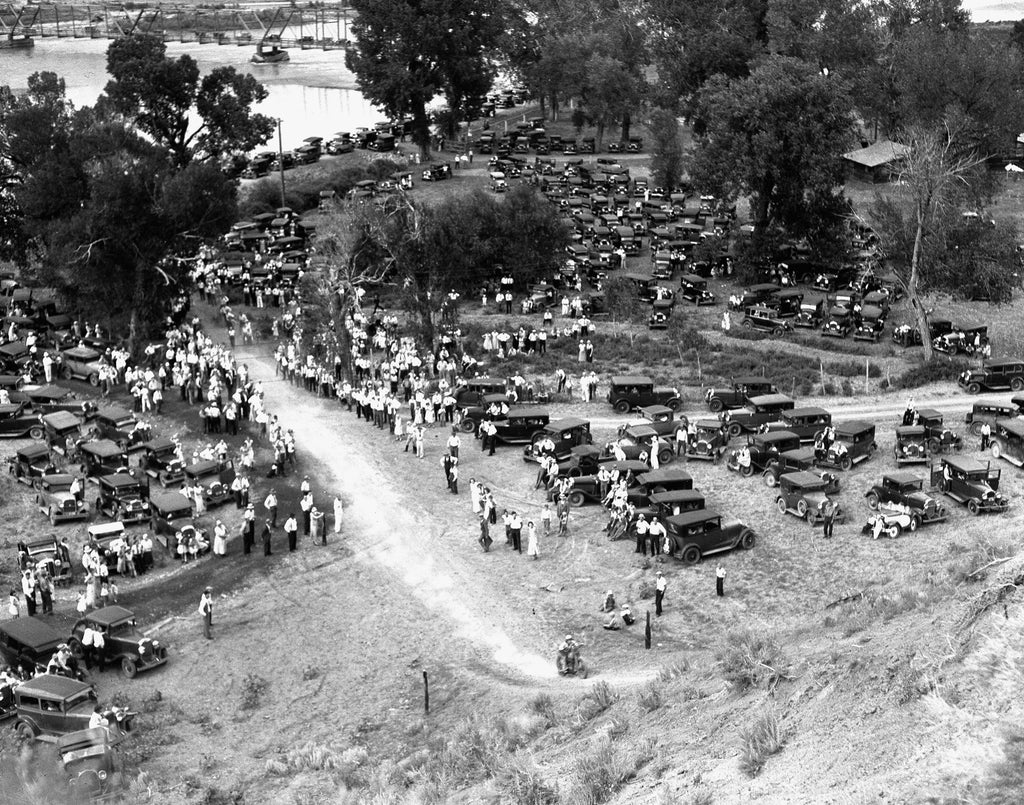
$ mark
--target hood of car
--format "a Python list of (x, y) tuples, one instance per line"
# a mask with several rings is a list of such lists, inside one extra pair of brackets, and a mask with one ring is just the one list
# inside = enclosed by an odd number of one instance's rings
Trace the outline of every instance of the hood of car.
[(915, 508), (924, 509), (930, 507), (934, 507), (938, 505), (936, 499), (924, 492), (918, 491), (906, 495), (905, 497), (908, 504)]

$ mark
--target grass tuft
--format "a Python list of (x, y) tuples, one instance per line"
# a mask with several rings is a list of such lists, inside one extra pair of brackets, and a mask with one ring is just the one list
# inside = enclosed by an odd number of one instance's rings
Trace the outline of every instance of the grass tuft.
[(772, 691), (781, 681), (789, 678), (789, 662), (776, 640), (770, 635), (762, 631), (756, 632), (750, 629), (729, 631), (718, 655), (719, 666), (725, 679), (740, 691), (755, 687), (764, 687)]
[(781, 750), (782, 744), (780, 725), (777, 717), (772, 711), (765, 711), (757, 717), (754, 721), (741, 731), (740, 738), (740, 767), (748, 776), (753, 777), (759, 774), (768, 758)]

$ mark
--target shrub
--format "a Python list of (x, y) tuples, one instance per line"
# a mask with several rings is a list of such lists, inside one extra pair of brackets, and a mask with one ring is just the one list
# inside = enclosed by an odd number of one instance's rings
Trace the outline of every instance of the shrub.
[(689, 670), (689, 663), (684, 659), (664, 666), (659, 670), (658, 679), (661, 682), (669, 682), (679, 678), (686, 674)]
[(524, 757), (514, 755), (507, 758), (494, 778), (496, 785), (501, 793), (503, 802), (512, 802), (522, 805), (553, 805), (558, 802), (558, 791), (545, 781), (535, 760), (531, 757)]
[(663, 696), (658, 682), (650, 682), (642, 688), (637, 697), (638, 704), (645, 712), (650, 713), (660, 708), (663, 703)]
[(529, 702), (529, 708), (532, 712), (544, 717), (549, 725), (556, 723), (556, 714), (554, 702), (551, 696), (547, 694), (538, 694)]
[(950, 360), (936, 359), (927, 363), (923, 362), (904, 371), (893, 380), (893, 385), (898, 389), (911, 389), (934, 382), (941, 382), (955, 380), (958, 375), (971, 365), (969, 361), (960, 358)]
[(609, 799), (620, 789), (622, 785), (634, 776), (638, 767), (635, 759), (629, 756), (626, 749), (615, 744), (606, 736), (601, 736), (579, 750), (573, 758), (568, 775), (569, 785), (563, 800), (568, 805), (594, 805), (605, 802)]
[(260, 704), (263, 696), (269, 688), (269, 682), (263, 678), (253, 673), (249, 673), (244, 680), (242, 685), (241, 702), (240, 707), (244, 710), (256, 709)]
[(1021, 793), (1024, 789), (1024, 735), (1014, 732), (1005, 737), (1003, 747), (1003, 756), (992, 768), (988, 778), (984, 783), (977, 801), (980, 805), (1017, 805), (1021, 798)]
[(737, 689), (744, 690), (753, 687), (765, 687), (772, 690), (783, 680), (788, 678), (789, 670), (788, 661), (780, 646), (772, 636), (762, 631), (758, 632), (748, 629), (731, 631), (726, 635), (724, 646), (719, 650), (718, 661), (724, 678)]
[(619, 698), (618, 692), (604, 681), (599, 681), (593, 685), (584, 698), (593, 701), (600, 708), (600, 712), (603, 712), (612, 706)]
[(772, 711), (766, 711), (757, 717), (754, 721), (741, 731), (740, 738), (740, 767), (748, 776), (753, 777), (760, 772), (768, 758), (782, 749), (779, 721)]

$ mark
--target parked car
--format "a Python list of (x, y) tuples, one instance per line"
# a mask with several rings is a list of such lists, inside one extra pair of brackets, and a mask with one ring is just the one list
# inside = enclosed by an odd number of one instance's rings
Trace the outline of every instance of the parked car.
[[(901, 325), (893, 329), (892, 338), (893, 342), (903, 347), (918, 346), (922, 344), (920, 333), (917, 326), (907, 325)], [(930, 341), (955, 329), (951, 319), (937, 318), (928, 321)]]
[[(727, 461), (727, 469), (737, 471), (745, 477), (751, 477), (755, 472), (760, 473), (782, 452), (799, 448), (800, 440), (796, 434), (785, 430), (780, 430), (772, 432), (748, 435), (746, 444), (738, 450), (732, 450)], [(750, 461), (740, 464), (739, 460), (741, 452), (745, 452)]]
[(832, 415), (826, 410), (815, 405), (783, 411), (779, 420), (769, 424), (769, 431), (780, 430), (788, 431), (797, 435), (802, 443), (811, 443), (821, 436), (826, 428), (832, 424)]
[(22, 438), (27, 437), (37, 440), (44, 439), (45, 430), (37, 415), (32, 412), (24, 403), (11, 403), (9, 404), (0, 404), (0, 437), (9, 438)]
[(694, 421), (692, 428), (688, 428), (687, 437), (683, 449), (683, 455), (686, 460), (709, 460), (717, 463), (725, 451), (728, 441), (728, 437), (720, 420), (706, 419)]
[(78, 500), (71, 494), (70, 489), (76, 477), (70, 474), (52, 474), (40, 476), (35, 483), (36, 496), (35, 500), (37, 508), (48, 517), (52, 525), (66, 521), (80, 519), (87, 519), (90, 515), (88, 506), (84, 499)]
[(43, 475), (56, 473), (57, 469), (51, 458), (49, 448), (43, 444), (32, 444), (17, 450), (14, 456), (8, 458), (9, 470), (18, 482), (34, 487), (35, 481)]
[(470, 379), (463, 385), (457, 386), (453, 394), (459, 407), (477, 406), (482, 404), (484, 396), (490, 394), (498, 394), (505, 395), (507, 391), (507, 385), (505, 379), (488, 377), (478, 377)]
[(927, 435), (929, 452), (936, 454), (963, 450), (963, 441), (961, 436), (950, 429), (944, 426), (944, 417), (942, 413), (934, 409), (918, 409), (916, 413), (916, 424), (924, 427)]
[[(643, 454), (649, 458), (655, 438), (659, 439), (658, 458), (660, 464), (669, 464), (675, 459), (674, 442), (669, 438), (662, 437), (656, 430), (646, 423), (635, 423), (619, 429), (619, 435), (615, 443), (629, 460), (637, 459)], [(614, 451), (608, 448), (605, 455), (611, 455)]]
[(874, 533), (876, 537), (884, 535), (894, 539), (899, 537), (905, 531), (915, 532), (919, 522), (904, 508), (893, 509), (881, 508), (870, 513), (865, 524), (862, 528), (862, 533)]
[(82, 420), (71, 412), (59, 411), (54, 413), (43, 415), (41, 420), (44, 430), (44, 438), (51, 451), (69, 460), (77, 457), (79, 443), (82, 438), (81, 428)]
[(965, 370), (958, 378), (958, 384), (970, 394), (976, 394), (982, 391), (990, 391), (1001, 390), (1009, 388), (1017, 392), (1024, 391), (1024, 360), (1016, 359), (1003, 359), (986, 362), (982, 368)]
[(921, 426), (897, 426), (896, 431), (893, 452), (897, 467), (910, 463), (928, 463), (928, 436), (925, 428)]
[(38, 617), (18, 617), (0, 622), (0, 659), (26, 676), (32, 676), (43, 671), (60, 644), (65, 642), (65, 634), (55, 628), (49, 620), (45, 621)]
[(607, 399), (616, 411), (624, 413), (643, 407), (658, 404), (664, 405), (676, 412), (682, 407), (682, 400), (677, 387), (656, 387), (652, 379), (645, 376), (618, 375), (612, 376)]
[(96, 440), (80, 443), (78, 452), (82, 462), (82, 470), (87, 478), (95, 478), (120, 472), (128, 473), (128, 455), (126, 450), (110, 440)]
[(822, 335), (831, 337), (844, 338), (853, 330), (853, 316), (850, 308), (839, 305), (833, 305), (826, 316), (821, 329)]
[(708, 288), (708, 284), (707, 279), (694, 274), (683, 274), (680, 280), (680, 296), (684, 299), (692, 302), (698, 306), (712, 305), (716, 305), (716, 297)]
[(849, 470), (853, 465), (869, 459), (877, 449), (875, 438), (875, 426), (867, 422), (856, 420), (834, 425), (835, 441), (825, 452), (816, 452), (816, 462), (818, 466)]
[(880, 307), (865, 305), (861, 310), (860, 315), (853, 333), (854, 340), (864, 340), (877, 342), (885, 328), (886, 312)]
[(812, 297), (802, 299), (799, 310), (795, 316), (793, 322), (794, 327), (810, 329), (818, 329), (823, 323), (825, 314), (827, 307), (827, 300), (821, 297)]
[(693, 490), (693, 480), (691, 475), (683, 470), (671, 469), (658, 469), (640, 473), (637, 477), (638, 484), (645, 489), (649, 495), (659, 493), (688, 490)]
[[(550, 421), (544, 425), (540, 432), (533, 437), (531, 444), (524, 448), (524, 460), (537, 461), (542, 455), (551, 454), (560, 460), (568, 456), (572, 448), (582, 445), (591, 445), (593, 440), (590, 430), (590, 421), (573, 418), (559, 419), (561, 420)], [(540, 445), (545, 445), (549, 440), (553, 449), (540, 451)]]
[(779, 477), (779, 493), (776, 499), (777, 507), (782, 514), (789, 513), (804, 519), (811, 525), (821, 522), (828, 511), (832, 510), (836, 522), (844, 522), (845, 516), (838, 503), (831, 499), (826, 492), (827, 482), (821, 477), (810, 472), (785, 473)]
[(1024, 466), (1024, 420), (1013, 419), (1011, 420), (998, 420), (990, 438), (990, 452), (994, 459), (1002, 458), (1019, 467)]
[(185, 463), (177, 457), (177, 446), (172, 440), (165, 438), (155, 438), (143, 444), (143, 453), (141, 457), (140, 466), (149, 477), (156, 480), (163, 487), (182, 482), (185, 476)]
[(988, 325), (972, 325), (965, 327), (955, 327), (949, 332), (938, 336), (933, 339), (933, 350), (951, 355), (964, 354), (970, 356), (978, 355), (989, 342)]
[(639, 407), (638, 412), (642, 420), (642, 424), (649, 426), (662, 438), (671, 441), (675, 439), (676, 432), (687, 427), (689, 420), (684, 416), (677, 419), (673, 410), (667, 406), (658, 405)]
[(730, 438), (734, 438), (742, 433), (755, 431), (763, 425), (780, 420), (784, 411), (791, 410), (795, 407), (794, 401), (786, 395), (780, 394), (769, 394), (750, 398), (744, 407), (736, 410), (726, 411), (723, 415), (723, 423)]
[(780, 477), (784, 474), (803, 471), (818, 475), (826, 484), (824, 488), (826, 495), (839, 494), (840, 484), (838, 476), (831, 472), (818, 470), (815, 466), (815, 454), (813, 448), (803, 447), (794, 449), (783, 451), (770, 459), (761, 474), (763, 481), (767, 487), (772, 488), (778, 486)]
[(751, 398), (778, 393), (778, 388), (764, 377), (758, 376), (736, 377), (732, 382), (731, 388), (724, 388), (720, 389), (712, 387), (705, 392), (705, 401), (712, 412), (717, 413), (727, 409), (741, 408), (750, 402)]
[(741, 522), (733, 520), (723, 522), (720, 514), (707, 508), (685, 512), (666, 519), (664, 523), (671, 546), (670, 554), (679, 558), (686, 564), (695, 564), (706, 556), (739, 548), (747, 550), (754, 548), (756, 540), (756, 534)]
[(146, 521), (150, 519), (150, 509), (148, 499), (148, 488), (143, 486), (140, 480), (127, 473), (117, 473), (110, 475), (102, 476), (98, 478), (99, 490), (94, 509), (97, 515), (102, 512), (113, 519), (128, 523)]
[(119, 408), (111, 407), (99, 409), (93, 421), (93, 426), (99, 438), (111, 440), (123, 449), (129, 452), (142, 449), (143, 444), (151, 438), (152, 427), (148, 424), (137, 420), (132, 412)]
[(121, 673), (128, 679), (134, 678), (137, 674), (166, 664), (168, 657), (167, 647), (157, 640), (147, 637), (138, 629), (135, 614), (126, 608), (114, 605), (98, 609), (77, 620), (72, 630), (68, 644), (76, 655), (82, 654), (82, 637), (87, 626), (104, 634), (107, 661), (119, 666)]
[(234, 495), (230, 487), (235, 477), (233, 461), (204, 460), (187, 466), (184, 471), (189, 485), (201, 487), (204, 500), (209, 509), (233, 500)]
[[(574, 484), (568, 495), (568, 502), (573, 506), (581, 506), (588, 502), (600, 503), (602, 498), (599, 481), (595, 475), (582, 475), (574, 478)], [(621, 477), (627, 478), (628, 491), (635, 493), (630, 495), (631, 501), (638, 497), (635, 494), (640, 485), (637, 476), (650, 472), (648, 463), (635, 460), (611, 461), (605, 462), (605, 466), (611, 471), (617, 470)], [(646, 502), (646, 494), (641, 495), (642, 502)]]
[(61, 377), (65, 380), (79, 379), (86, 380), (91, 386), (98, 386), (100, 381), (100, 371), (103, 364), (101, 353), (89, 347), (77, 346), (61, 352), (60, 369)]
[(746, 308), (741, 324), (744, 328), (757, 330), (770, 333), (774, 336), (780, 336), (793, 330), (793, 326), (787, 319), (782, 317), (776, 309), (762, 305), (755, 305)]
[(931, 466), (930, 483), (952, 499), (966, 506), (972, 515), (976, 515), (985, 512), (1005, 512), (1009, 507), (1009, 499), (998, 492), (1001, 471), (991, 469), (989, 462), (982, 462), (966, 456), (943, 456), (938, 463)]
[(91, 419), (95, 414), (97, 407), (95, 403), (90, 400), (79, 399), (73, 392), (60, 386), (59, 385), (25, 385), (19, 390), (13, 390), (9, 392), (9, 397), (12, 403), (24, 403), (35, 415), (43, 415), (63, 411), (74, 414), (83, 419)]
[(685, 512), (701, 510), (705, 508), (706, 501), (703, 493), (695, 489), (679, 489), (670, 491), (652, 492), (649, 497), (647, 506), (637, 510), (637, 515), (641, 514), (649, 518), (657, 518), (664, 522), (667, 518), (680, 515)]
[(119, 743), (105, 727), (93, 727), (79, 730), (62, 735), (57, 740), (57, 751), (60, 767), (67, 781), (74, 802), (88, 803), (113, 802), (119, 801), (126, 786), (123, 774), (117, 768), (115, 745)]
[[(86, 729), (97, 705), (97, 696), (92, 685), (63, 676), (42, 674), (16, 687), (14, 691), (17, 709), (15, 725), (15, 731), (26, 740), (36, 739), (55, 743), (58, 736)], [(108, 721), (107, 732), (113, 738), (118, 738), (131, 731), (134, 714), (116, 707), (103, 713)]]
[(729, 301), (729, 308), (735, 310), (744, 310), (749, 307), (755, 306), (772, 297), (777, 291), (781, 290), (781, 286), (774, 283), (759, 283), (742, 290), (740, 293), (731, 295)]
[(151, 529), (157, 536), (164, 535), (173, 535), (185, 525), (193, 525), (192, 501), (179, 492), (175, 491), (161, 491), (152, 493), (150, 497), (151, 523)]
[(1021, 410), (1013, 405), (984, 402), (976, 402), (966, 416), (965, 421), (971, 433), (976, 436), (980, 436), (983, 423), (988, 423), (993, 431), (998, 420), (1005, 419), (1012, 419), (1021, 416)]
[(885, 474), (865, 495), (869, 508), (876, 510), (883, 506), (898, 506), (906, 509), (913, 521), (908, 530), (914, 531), (921, 525), (940, 522), (948, 518), (948, 510), (932, 495), (923, 490), (924, 480), (909, 472), (895, 472)]

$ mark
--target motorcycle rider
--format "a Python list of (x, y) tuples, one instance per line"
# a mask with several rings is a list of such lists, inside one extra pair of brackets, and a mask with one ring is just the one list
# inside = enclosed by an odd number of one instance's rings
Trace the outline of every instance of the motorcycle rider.
[(579, 645), (575, 640), (571, 634), (567, 634), (558, 651), (559, 664), (561, 673), (572, 673), (575, 669), (579, 654)]

